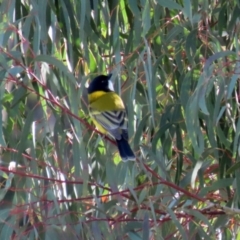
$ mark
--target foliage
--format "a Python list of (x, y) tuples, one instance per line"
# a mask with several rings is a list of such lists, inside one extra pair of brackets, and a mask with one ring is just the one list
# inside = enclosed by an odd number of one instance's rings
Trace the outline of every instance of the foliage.
[[(115, 0), (74, 1), (70, 0), (27, 1), (23, 0), (17, 1), (1, 1), (0, 13), (0, 77), (1, 124), (0, 131), (1, 159), (8, 164), (13, 160), (20, 165), (9, 168), (3, 165), (0, 170), (1, 180), (0, 239), (65, 239), (69, 237), (76, 239), (196, 239), (240, 239), (238, 222), (240, 189), (239, 146), (240, 129), (239, 112), (239, 22), (240, 6), (238, 1), (142, 0), (135, 1)], [(137, 162), (121, 163), (113, 140), (98, 134), (89, 118), (86, 101), (86, 86), (88, 81), (99, 74), (112, 72), (115, 80), (115, 89), (122, 97), (128, 109), (131, 143), (137, 156)]]

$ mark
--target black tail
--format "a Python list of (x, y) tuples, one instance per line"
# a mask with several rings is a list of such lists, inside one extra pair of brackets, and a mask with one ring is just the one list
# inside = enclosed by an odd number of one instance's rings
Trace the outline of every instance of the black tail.
[(122, 137), (121, 140), (116, 140), (120, 156), (121, 156), (122, 160), (123, 161), (127, 161), (132, 160), (130, 161), (135, 161), (136, 158), (127, 140)]

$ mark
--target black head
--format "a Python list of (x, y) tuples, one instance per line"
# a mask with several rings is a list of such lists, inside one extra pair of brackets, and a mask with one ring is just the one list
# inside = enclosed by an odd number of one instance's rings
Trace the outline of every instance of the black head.
[(108, 74), (110, 75), (102, 75), (98, 76), (91, 81), (88, 88), (88, 94), (90, 94), (96, 91), (101, 91), (110, 92), (114, 91), (112, 83), (110, 79), (111, 79), (112, 74)]

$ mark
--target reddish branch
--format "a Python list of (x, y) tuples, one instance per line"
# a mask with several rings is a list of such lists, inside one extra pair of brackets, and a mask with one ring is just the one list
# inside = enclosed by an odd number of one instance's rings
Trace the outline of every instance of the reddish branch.
[[(11, 58), (15, 60), (16, 65), (20, 66), (27, 71), (37, 83), (47, 92), (49, 97), (47, 97), (38, 93), (33, 89), (26, 85), (22, 82), (12, 76), (8, 80), (27, 89), (28, 91), (33, 93), (45, 100), (52, 103), (52, 104), (60, 109), (65, 113), (71, 116), (79, 121), (83, 124), (89, 129), (101, 135), (103, 134), (97, 130), (91, 125), (83, 119), (76, 115), (72, 113), (70, 109), (60, 103), (43, 82), (32, 72), (30, 67), (27, 68), (10, 54), (2, 49), (0, 49), (3, 52)], [(148, 184), (150, 183), (143, 184), (133, 189), (135, 191), (139, 191), (146, 187), (150, 188), (159, 184), (162, 184), (174, 189), (180, 193), (182, 193), (187, 197), (192, 198), (201, 202), (203, 202), (207, 199), (201, 197), (194, 193), (192, 193), (178, 186), (173, 183), (167, 181), (162, 178), (147, 165), (144, 162), (143, 164), (147, 171), (151, 173), (159, 181)], [(82, 184), (84, 182), (82, 179), (74, 181), (68, 180), (63, 180), (52, 178), (50, 178), (27, 172), (19, 171), (11, 171), (4, 167), (0, 167), (0, 170), (10, 173), (11, 172), (19, 176), (43, 180), (46, 180), (53, 183)], [(121, 222), (125, 222), (136, 221), (140, 222), (144, 220), (141, 219), (129, 218), (128, 214), (124, 213), (114, 218), (95, 218), (92, 216), (88, 216), (88, 220), (85, 222), (102, 221), (106, 221), (110, 224), (115, 224)], [(108, 191), (108, 194), (103, 194), (96, 197), (101, 198), (109, 198), (118, 195), (131, 200), (131, 193), (129, 189), (121, 190), (123, 191), (114, 192), (110, 189), (95, 182), (88, 182), (88, 185), (94, 186)], [(73, 202), (82, 202), (90, 200), (94, 200), (96, 196), (91, 195), (89, 196), (73, 199), (68, 199), (58, 200), (57, 199), (58, 203)], [(155, 213), (165, 217), (160, 219), (156, 219), (156, 222), (160, 224), (161, 223), (172, 220), (165, 212), (160, 209), (154, 209)], [(51, 205), (54, 201), (43, 197), (38, 201), (30, 203), (32, 204), (21, 205), (21, 207), (32, 206), (40, 202), (46, 202)], [(143, 204), (139, 206), (135, 206), (129, 211), (132, 213), (136, 212), (139, 210), (146, 210), (151, 211), (151, 209)], [(186, 218), (189, 222), (192, 217), (185, 213), (175, 213), (178, 218)], [(217, 212), (208, 212), (204, 213), (212, 216), (222, 214)], [(105, 135), (105, 139), (115, 145), (115, 142), (109, 137)], [(31, 157), (26, 154), (21, 154), (27, 158), (33, 160)], [(149, 219), (150, 224), (155, 222), (153, 221), (155, 220)], [(12, 152), (17, 150), (11, 149)], [(8, 151), (10, 149), (4, 148)], [(42, 224), (41, 222), (36, 224)]]

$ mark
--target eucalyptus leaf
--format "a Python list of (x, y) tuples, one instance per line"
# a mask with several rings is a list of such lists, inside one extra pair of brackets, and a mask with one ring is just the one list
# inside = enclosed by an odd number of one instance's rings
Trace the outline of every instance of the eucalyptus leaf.
[[(237, 239), (240, 228), (237, 223), (237, 212), (240, 196), (239, 162), (240, 158), (239, 83), (239, 3), (235, 1), (165, 1), (161, 0), (147, 1), (105, 0), (75, 1), (71, 0), (45, 1), (1, 1), (0, 6), (0, 103), (0, 147), (1, 163), (0, 199), (0, 239), (11, 239), (15, 237), (27, 239), (167, 239), (213, 239), (217, 236), (227, 239)], [(127, 109), (126, 113), (128, 135), (120, 130), (119, 135), (129, 142), (136, 156), (136, 161), (123, 162), (118, 154), (115, 139), (97, 130), (89, 114), (87, 83), (96, 76), (113, 72), (118, 96), (100, 89), (92, 97), (113, 96), (99, 107), (103, 110), (115, 102), (122, 108), (121, 97)], [(13, 160), (17, 163), (16, 169), (10, 165)]]

